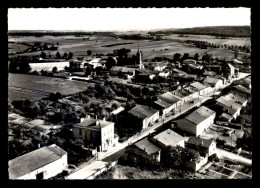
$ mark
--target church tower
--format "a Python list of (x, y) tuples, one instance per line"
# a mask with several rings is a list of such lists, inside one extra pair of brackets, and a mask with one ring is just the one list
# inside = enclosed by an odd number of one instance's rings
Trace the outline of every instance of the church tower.
[(138, 50), (136, 55), (137, 57), (137, 64), (138, 64), (140, 69), (143, 69), (144, 67), (144, 65), (142, 63), (142, 55), (139, 48), (139, 43), (138, 45)]

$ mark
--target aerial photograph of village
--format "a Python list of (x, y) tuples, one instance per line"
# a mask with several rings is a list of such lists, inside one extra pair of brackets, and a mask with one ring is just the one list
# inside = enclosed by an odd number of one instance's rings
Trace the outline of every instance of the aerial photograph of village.
[(232, 8), (8, 8), (8, 15), (8, 180), (144, 180), (155, 179), (159, 180), (172, 179), (252, 179), (252, 133), (251, 70), (251, 9), (243, 7)]

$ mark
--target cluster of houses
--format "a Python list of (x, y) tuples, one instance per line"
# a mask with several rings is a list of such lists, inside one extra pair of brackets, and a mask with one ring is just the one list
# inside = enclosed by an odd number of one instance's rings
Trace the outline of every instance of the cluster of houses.
[(187, 141), (185, 141), (185, 138), (171, 129), (169, 128), (153, 136), (148, 136), (132, 145), (131, 145), (130, 149), (138, 154), (144, 154), (141, 156), (144, 156), (150, 160), (155, 160), (159, 162), (160, 162), (161, 158), (161, 153), (162, 149), (168, 146), (172, 146), (174, 147), (179, 146), (184, 148), (188, 148), (199, 152), (200, 156), (200, 158), (196, 161), (188, 161), (186, 165), (189, 168), (195, 171), (199, 170), (200, 168), (208, 162), (208, 157), (215, 153), (216, 151), (216, 145), (215, 141), (211, 140), (203, 139), (198, 137), (192, 136), (189, 137)]
[[(216, 144), (214, 140), (207, 140), (198, 137), (212, 125), (216, 116), (216, 112), (204, 106), (202, 106), (182, 119), (174, 121), (172, 127), (156, 135), (147, 137), (135, 143), (133, 147), (137, 150), (145, 153), (151, 159), (155, 159), (159, 162), (161, 151), (164, 147), (171, 146), (177, 146), (186, 147), (194, 150), (199, 151), (201, 157), (199, 161), (191, 161), (188, 165), (192, 170), (196, 171), (208, 161), (208, 157), (215, 153), (216, 148)], [(166, 92), (158, 96), (157, 100), (150, 103), (149, 106), (141, 105), (137, 105), (127, 112), (131, 119), (132, 117), (134, 123), (138, 123), (145, 130), (160, 119), (173, 113), (184, 103), (200, 96), (207, 96), (212, 94), (224, 86), (228, 80), (230, 81), (237, 76), (238, 72), (232, 65), (228, 64), (222, 71), (220, 66), (208, 66), (208, 70), (204, 72), (205, 78), (202, 82), (197, 81), (193, 82), (187, 86), (171, 91)], [(55, 145), (51, 145), (36, 150), (9, 161), (9, 179), (46, 179), (54, 176), (62, 172), (67, 167), (67, 153)], [(88, 116), (73, 126), (73, 136), (86, 147), (96, 149), (101, 152), (106, 151), (117, 144), (119, 138), (114, 132), (114, 122), (93, 118)], [(136, 80), (152, 80), (156, 76), (168, 77), (171, 72), (172, 77), (193, 78), (197, 77), (176, 68), (169, 70), (167, 68), (167, 63), (142, 63), (140, 50), (138, 49), (137, 56), (138, 61), (136, 66), (115, 66), (111, 68), (110, 75), (126, 74), (130, 78), (135, 77)], [(218, 118), (228, 122), (238, 117), (242, 108), (247, 104), (247, 97), (251, 96), (251, 77), (234, 86), (234, 92), (218, 98), (216, 105), (222, 108), (222, 113)], [(29, 63), (33, 70), (39, 71), (43, 69), (51, 70), (55, 65), (60, 70), (69, 65), (69, 62), (51, 62), (47, 63)], [(79, 65), (82, 69), (90, 65), (94, 70), (98, 67), (104, 68), (106, 61), (101, 58), (85, 58)], [(189, 71), (202, 70), (203, 66), (195, 63), (197, 61), (188, 59), (183, 62), (187, 65)], [(187, 141), (179, 134), (172, 130), (176, 128), (190, 136)], [(114, 114), (120, 113), (113, 110)], [(41, 127), (42, 123), (36, 127)], [(220, 76), (219, 72), (223, 72)]]

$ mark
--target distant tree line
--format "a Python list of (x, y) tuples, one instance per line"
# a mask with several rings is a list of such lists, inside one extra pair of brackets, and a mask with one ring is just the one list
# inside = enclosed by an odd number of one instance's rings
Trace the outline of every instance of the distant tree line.
[(224, 37), (250, 37), (251, 35), (251, 30), (250, 26), (213, 26), (211, 27), (198, 27), (181, 29), (173, 30), (164, 30), (153, 32), (149, 32), (149, 34), (163, 34), (167, 35), (174, 34), (184, 34), (203, 35), (210, 35)]

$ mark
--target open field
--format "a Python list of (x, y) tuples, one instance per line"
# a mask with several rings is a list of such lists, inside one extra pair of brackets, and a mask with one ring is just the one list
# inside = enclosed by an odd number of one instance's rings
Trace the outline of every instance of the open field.
[[(87, 56), (87, 50), (91, 50), (93, 55), (97, 54), (102, 54), (113, 53), (113, 50), (122, 48), (126, 48), (131, 49), (130, 57), (135, 54), (138, 48), (138, 43), (143, 55), (143, 60), (147, 59), (151, 59), (155, 57), (161, 56), (169, 58), (173, 58), (174, 53), (182, 53), (180, 54), (189, 53), (192, 57), (196, 52), (201, 56), (205, 54), (205, 52), (212, 54), (214, 57), (223, 58), (234, 58), (234, 53), (233, 51), (220, 48), (215, 48), (201, 49), (193, 47), (193, 46), (169, 40), (154, 41), (148, 40), (126, 40), (118, 38), (118, 39), (108, 36), (95, 35), (91, 36), (78, 37), (72, 36), (50, 36), (36, 37), (32, 36), (28, 37), (17, 37), (9, 36), (9, 41), (19, 42), (23, 42), (31, 45), (35, 42), (48, 43), (55, 43), (59, 42), (60, 46), (58, 50), (61, 54), (71, 52), (74, 54), (74, 57), (80, 57)], [(199, 36), (200, 38), (193, 38), (196, 39), (205, 40), (214, 42), (218, 44), (228, 44), (239, 45), (251, 43), (248, 38), (221, 39), (214, 39), (207, 37)], [(27, 56), (40, 55), (40, 51), (36, 52), (11, 55), (9, 57), (18, 56)], [(118, 46), (104, 47), (107, 45), (111, 45), (116, 43), (133, 43), (131, 44), (123, 44)], [(44, 51), (48, 54), (49, 52), (52, 56), (56, 55), (57, 51)], [(169, 37), (178, 38), (177, 36), (172, 35)], [(89, 40), (83, 39), (89, 37)], [(244, 56), (240, 53), (240, 57)], [(186, 40), (188, 38), (183, 38)]]
[(82, 91), (86, 90), (89, 86), (93, 86), (93, 84), (84, 82), (69, 80), (64, 80), (66, 79), (48, 77), (31, 75), (21, 74), (15, 74), (9, 73), (8, 84), (8, 100), (10, 101), (20, 99), (28, 99), (33, 101), (38, 100), (44, 97), (49, 96), (50, 93), (60, 92), (63, 95), (68, 95), (76, 93)]
[(167, 35), (166, 38), (169, 39), (174, 39), (187, 40), (191, 40), (206, 41), (210, 43), (212, 43), (222, 45), (226, 44), (227, 45), (248, 46), (252, 45), (251, 44), (250, 38), (246, 37), (240, 37), (242, 38), (234, 37), (228, 37), (225, 39), (216, 38), (215, 36), (205, 35), (190, 35), (187, 37), (178, 37), (178, 34), (174, 34), (170, 35)]

